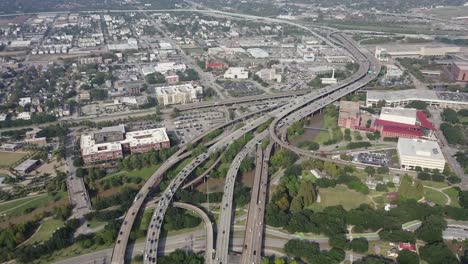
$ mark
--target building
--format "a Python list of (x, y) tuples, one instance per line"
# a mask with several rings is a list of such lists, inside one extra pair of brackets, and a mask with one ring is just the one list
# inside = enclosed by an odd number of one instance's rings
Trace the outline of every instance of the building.
[(23, 98), (19, 98), (19, 100), (18, 104), (23, 107), (27, 105), (27, 104), (31, 104), (31, 97), (21, 97)]
[(186, 65), (182, 63), (170, 62), (163, 62), (159, 63), (155, 66), (154, 67), (155, 72), (159, 72), (163, 74), (166, 74), (167, 72), (174, 71), (184, 71), (188, 68), (187, 67)]
[(445, 166), (445, 159), (437, 142), (433, 141), (418, 139), (399, 138), (397, 146), (397, 152), (399, 157), (400, 163), (402, 169), (409, 169), (413, 170), (417, 167), (425, 168), (430, 169), (438, 169), (442, 172)]
[(124, 125), (118, 125), (120, 126), (107, 127), (93, 133), (83, 134), (81, 137), (80, 143), (82, 158), (86, 164), (90, 164), (100, 162), (107, 162), (123, 158), (125, 153), (144, 153), (149, 151), (162, 149), (170, 147), (170, 141), (167, 135), (165, 128), (160, 128), (130, 132), (126, 132)]
[(276, 69), (274, 68), (265, 68), (255, 73), (258, 77), (265, 81), (272, 81), (281, 82), (282, 80), (282, 75), (276, 73)]
[(227, 79), (248, 79), (249, 75), (249, 72), (243, 67), (230, 67), (224, 74), (224, 78)]
[(31, 113), (29, 112), (22, 112), (17, 115), (17, 119), (24, 120), (30, 120), (31, 118)]
[(17, 172), (21, 174), (26, 174), (30, 172), (36, 168), (40, 165), (40, 160), (27, 159), (16, 167), (13, 169)]
[(252, 57), (257, 59), (262, 58), (268, 58), (269, 56), (268, 52), (265, 51), (265, 50), (258, 48), (251, 48), (247, 49), (247, 51)]
[(221, 62), (214, 61), (208, 62), (210, 61), (205, 61), (205, 69), (219, 70), (223, 70), (228, 66), (225, 63)]
[(81, 100), (89, 100), (91, 99), (90, 92), (88, 91), (80, 91), (79, 98)]
[(337, 79), (335, 77), (335, 69), (333, 69), (332, 72), (332, 76), (329, 78), (323, 77), (325, 78), (319, 78), (321, 79), (321, 83), (324, 84), (335, 84), (337, 83)]
[(165, 76), (165, 79), (168, 84), (175, 84), (179, 82), (179, 76), (177, 75), (168, 75), (170, 76)]
[(413, 251), (411, 252), (416, 252), (416, 247), (415, 245), (410, 243), (406, 243), (400, 242), (398, 248), (399, 251), (406, 250)]
[(422, 46), (419, 44), (414, 45), (396, 45), (381, 47), (376, 47), (375, 57), (381, 61), (388, 61), (388, 57), (397, 58), (403, 58), (407, 57), (412, 58), (427, 56), (437, 56), (442, 57), (451, 54), (456, 54), (461, 52), (461, 48), (456, 46), (440, 46), (430, 45)]
[(188, 103), (195, 102), (199, 101), (199, 97), (203, 94), (203, 89), (201, 86), (197, 86), (190, 83), (185, 84), (171, 86), (155, 87), (156, 98), (159, 104), (163, 106), (175, 104), (183, 104)]
[(402, 77), (403, 76), (403, 72), (398, 66), (394, 65), (388, 65), (387, 64), (386, 69), (385, 79), (389, 80), (398, 79)]
[(428, 121), (425, 113), (411, 108), (398, 108), (382, 107), (380, 117), (374, 121), (373, 127), (375, 130), (380, 132), (383, 138), (394, 137), (414, 138), (427, 137), (431, 137), (435, 129), (432, 124)]
[(19, 145), (17, 144), (11, 144), (5, 143), (7, 144), (2, 144), (0, 147), (1, 150), (8, 151), (12, 151), (10, 152), (16, 151), (19, 147)]
[(446, 92), (432, 90), (410, 89), (409, 90), (391, 91), (367, 91), (366, 102), (366, 106), (369, 107), (380, 102), (385, 102), (385, 106), (398, 107), (403, 107), (414, 101), (421, 101), (425, 102), (430, 106), (445, 108), (448, 107), (455, 109), (459, 109), (468, 108), (468, 93)]
[(451, 72), (453, 80), (463, 82), (468, 82), (468, 63), (464, 63), (454, 62), (451, 66)]
[(360, 123), (361, 116), (360, 115), (360, 107), (358, 102), (346, 101), (340, 101), (338, 124), (339, 127), (350, 128), (358, 127)]
[(8, 115), (6, 114), (0, 114), (0, 122), (8, 120), (7, 119)]
[(108, 44), (107, 46), (109, 51), (114, 51), (131, 50), (138, 50), (138, 44), (137, 40), (133, 38), (129, 38), (126, 43), (112, 44)]

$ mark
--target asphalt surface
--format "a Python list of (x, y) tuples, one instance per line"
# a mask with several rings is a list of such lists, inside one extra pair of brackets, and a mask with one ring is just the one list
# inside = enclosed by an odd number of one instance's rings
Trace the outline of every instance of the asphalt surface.
[(265, 130), (256, 136), (245, 145), (235, 157), (231, 164), (226, 177), (224, 187), (224, 194), (222, 198), (221, 211), (218, 223), (218, 232), (216, 246), (216, 263), (222, 264), (223, 263), (228, 263), (228, 256), (230, 235), (231, 231), (232, 213), (234, 190), (236, 179), (241, 162), (245, 159), (247, 155), (253, 151), (256, 145), (268, 135), (268, 130)]

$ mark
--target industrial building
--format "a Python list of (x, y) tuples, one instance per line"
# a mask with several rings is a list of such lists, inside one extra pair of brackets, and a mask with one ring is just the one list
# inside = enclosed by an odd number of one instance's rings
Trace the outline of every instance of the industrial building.
[(249, 72), (243, 67), (230, 67), (224, 74), (224, 78), (227, 79), (248, 79), (249, 75)]
[(451, 54), (456, 54), (461, 52), (461, 48), (456, 46), (440, 46), (428, 45), (424, 46), (418, 45), (391, 45), (393, 46), (377, 47), (376, 46), (375, 57), (381, 61), (388, 61), (389, 57), (394, 58), (402, 58), (406, 57), (413, 58), (427, 56), (437, 56), (442, 57)]
[(255, 73), (258, 77), (265, 81), (272, 81), (281, 82), (282, 80), (282, 75), (277, 73), (275, 68), (265, 68)]
[(361, 117), (360, 114), (360, 107), (358, 102), (346, 101), (340, 101), (339, 115), (338, 120), (338, 125), (339, 127), (348, 128), (354, 128), (359, 126)]
[(366, 106), (371, 108), (373, 104), (376, 104), (380, 101), (384, 101), (386, 106), (399, 107), (403, 107), (413, 101), (422, 101), (427, 103), (427, 105), (444, 108), (449, 107), (455, 109), (459, 109), (468, 108), (468, 93), (445, 92), (430, 90), (412, 89), (407, 90), (393, 91), (367, 91)]
[(416, 139), (400, 138), (397, 145), (397, 152), (399, 157), (400, 163), (402, 169), (413, 170), (417, 167), (425, 168), (430, 169), (438, 169), (442, 172), (445, 166), (445, 159), (437, 142), (428, 140)]
[(123, 124), (118, 126), (106, 127), (97, 132), (84, 134), (81, 137), (80, 144), (83, 161), (87, 164), (112, 161), (123, 158), (125, 153), (144, 153), (149, 151), (162, 149), (170, 147), (170, 141), (167, 135), (165, 128), (160, 128), (145, 130), (130, 132), (126, 132)]
[(28, 159), (24, 161), (16, 167), (14, 169), (17, 173), (22, 174), (26, 174), (30, 172), (36, 168), (41, 164), (40, 160)]
[(183, 104), (188, 103), (195, 102), (199, 101), (199, 97), (203, 94), (203, 88), (200, 86), (195, 86), (190, 83), (185, 84), (171, 86), (155, 87), (156, 98), (159, 104), (163, 106), (177, 104)]
[(454, 62), (451, 66), (451, 72), (453, 80), (456, 81), (464, 82), (468, 82), (468, 63), (464, 63)]
[(258, 48), (250, 48), (246, 50), (252, 57), (257, 59), (262, 58), (267, 58), (269, 57), (269, 53), (262, 49)]
[(374, 121), (373, 129), (380, 132), (383, 138), (394, 137), (414, 138), (431, 137), (435, 129), (431, 123), (427, 120), (427, 116), (424, 112), (409, 108), (397, 108), (383, 107), (379, 118)]

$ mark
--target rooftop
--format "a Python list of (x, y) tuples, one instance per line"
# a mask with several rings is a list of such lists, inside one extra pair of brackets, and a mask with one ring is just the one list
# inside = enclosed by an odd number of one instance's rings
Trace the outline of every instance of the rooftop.
[(340, 101), (340, 103), (339, 114), (340, 118), (348, 118), (350, 117), (355, 118), (360, 112), (359, 104), (358, 102), (348, 101)]
[(156, 129), (143, 130), (131, 132), (126, 133), (126, 139), (120, 143), (124, 144), (127, 143), (132, 147), (141, 145), (152, 144), (169, 141), (169, 139), (165, 128), (154, 128)]
[(468, 63), (454, 62), (455, 65), (461, 70), (468, 70)]
[(382, 107), (381, 114), (388, 115), (393, 115), (400, 116), (411, 117), (416, 118), (416, 114), (417, 110), (412, 108), (396, 108), (386, 107)]
[(418, 139), (399, 138), (398, 142), (398, 146), (397, 146), (399, 154), (405, 156), (418, 157), (426, 159), (445, 160), (445, 159), (437, 142), (433, 141)]
[(30, 167), (35, 165), (38, 161), (39, 160), (28, 159), (23, 162), (16, 167), (15, 168), (16, 171), (25, 171), (29, 169)]
[(433, 101), (458, 102), (456, 103), (462, 102), (468, 104), (468, 93), (447, 92), (445, 91), (443, 92), (431, 90), (411, 89), (407, 90), (393, 91), (367, 91), (367, 100), (374, 101), (384, 100), (388, 103), (389, 102), (410, 100)]

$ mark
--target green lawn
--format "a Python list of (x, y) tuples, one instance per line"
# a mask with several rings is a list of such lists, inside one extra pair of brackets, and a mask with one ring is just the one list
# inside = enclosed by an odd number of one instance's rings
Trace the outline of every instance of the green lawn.
[(153, 166), (143, 168), (139, 170), (125, 171), (121, 171), (107, 176), (102, 179), (102, 180), (106, 180), (111, 178), (123, 175), (133, 178), (140, 178), (145, 181), (156, 171), (159, 166), (157, 165), (151, 165)]
[(329, 206), (341, 205), (347, 210), (355, 208), (364, 203), (367, 204), (371, 204), (370, 198), (365, 195), (349, 189), (345, 186), (339, 186), (332, 188), (324, 188), (319, 189), (319, 193), (321, 198), (321, 202), (312, 204), (309, 208), (313, 210), (317, 210), (320, 211)]
[(32, 244), (36, 242), (42, 242), (48, 240), (55, 230), (63, 226), (64, 222), (62, 220), (52, 219), (48, 219), (40, 226), (38, 230), (27, 242), (28, 244)]
[(105, 224), (106, 224), (108, 223), (104, 221), (92, 220), (90, 221), (88, 221), (88, 227), (92, 229), (99, 227)]
[(33, 263), (51, 263), (70, 258), (102, 250), (106, 249), (111, 248), (114, 246), (112, 245), (95, 245), (89, 248), (85, 249), (81, 248), (81, 247), (78, 242), (68, 247), (58, 251), (56, 251), (51, 255), (42, 257), (42, 258), (34, 261)]
[[(12, 201), (15, 204), (8, 204), (3, 207), (8, 208), (0, 211), (0, 215), (11, 216), (16, 216), (21, 215), (27, 213), (26, 211), (31, 211), (37, 208), (45, 206), (49, 203), (53, 201), (54, 201), (54, 196), (50, 195), (42, 195), (38, 196), (34, 197), (36, 198), (26, 200), (22, 200), (18, 202), (16, 200)], [(61, 193), (56, 196), (60, 198), (65, 196), (65, 195)]]
[(12, 208), (31, 201), (35, 199), (39, 198), (43, 196), (46, 196), (46, 194), (42, 194), (40, 195), (30, 196), (17, 199), (0, 203), (0, 214), (3, 212)]
[(454, 207), (460, 207), (459, 203), (458, 202), (458, 190), (455, 188), (451, 188), (443, 190), (444, 193), (448, 195), (451, 199), (451, 201), (450, 205)]
[(29, 154), (27, 153), (9, 152), (0, 152), (0, 167), (8, 167), (13, 165), (20, 160)]
[(423, 185), (426, 186), (432, 187), (437, 189), (444, 188), (450, 186), (447, 183), (443, 182), (427, 181), (422, 181)]
[[(327, 129), (331, 128), (332, 129), (336, 129), (337, 127), (337, 121), (338, 123), (337, 117), (331, 115), (325, 111), (323, 115), (323, 118), (322, 129)], [(314, 141), (320, 144), (322, 144), (330, 139), (331, 139), (332, 135), (327, 131), (320, 131), (318, 135), (314, 137)]]
[(426, 200), (429, 200), (437, 204), (441, 205), (445, 205), (447, 201), (447, 198), (440, 192), (432, 189), (426, 188), (424, 188), (424, 198), (425, 196)]

